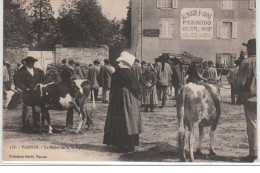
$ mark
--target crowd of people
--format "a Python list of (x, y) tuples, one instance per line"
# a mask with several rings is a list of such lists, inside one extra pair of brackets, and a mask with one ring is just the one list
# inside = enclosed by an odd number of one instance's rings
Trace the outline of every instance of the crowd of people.
[[(85, 64), (71, 59), (69, 60), (64, 59), (55, 65), (48, 68), (46, 73), (50, 72), (54, 68), (58, 73), (61, 79), (58, 81), (68, 86), (72, 80), (85, 79), (91, 81), (91, 100), (95, 101), (98, 100), (99, 88), (102, 87), (102, 103), (109, 104), (104, 129), (104, 138), (103, 143), (108, 145), (117, 146), (120, 150), (129, 152), (134, 151), (135, 146), (139, 146), (139, 135), (143, 130), (143, 125), (139, 105), (139, 100), (145, 112), (153, 112), (156, 107), (165, 108), (167, 99), (170, 92), (169, 88), (174, 87), (175, 93), (175, 97), (183, 85), (190, 82), (198, 84), (202, 82), (217, 83), (221, 80), (221, 76), (218, 72), (212, 61), (207, 61), (203, 62), (202, 70), (198, 68), (198, 63), (193, 61), (186, 71), (181, 61), (179, 58), (170, 58), (169, 54), (164, 53), (154, 60), (154, 62), (141, 62), (128, 52), (123, 51), (120, 57), (116, 59), (117, 67), (113, 67), (109, 59), (104, 59), (104, 65), (100, 65), (100, 61), (96, 60), (91, 64)], [(247, 46), (248, 58), (245, 58), (245, 54), (241, 53), (240, 58), (235, 62), (235, 66), (231, 68), (227, 76), (229, 82), (231, 86), (231, 101), (235, 104), (235, 94), (239, 95), (237, 104), (244, 104), (247, 126), (249, 146), (249, 158), (254, 159), (257, 157), (256, 132), (256, 62), (256, 40), (248, 40)], [(13, 77), (15, 88), (22, 91), (23, 105), (23, 121), (28, 114), (28, 105), (30, 105), (30, 95), (37, 83), (44, 83), (44, 75), (43, 71), (34, 67), (34, 63), (38, 60), (32, 57), (28, 57), (22, 60), (22, 65), (18, 65)], [(4, 90), (10, 90), (11, 86), (10, 79), (10, 64), (4, 61), (3, 74)], [(73, 110), (67, 112), (67, 118), (66, 122), (67, 126), (72, 126), (73, 122)], [(36, 125), (39, 120), (39, 117), (33, 109), (33, 120)], [(24, 126), (28, 125), (28, 122), (23, 122)]]

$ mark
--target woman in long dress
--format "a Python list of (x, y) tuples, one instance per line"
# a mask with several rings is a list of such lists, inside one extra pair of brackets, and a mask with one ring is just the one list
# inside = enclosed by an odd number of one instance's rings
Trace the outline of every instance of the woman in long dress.
[(120, 57), (117, 59), (119, 67), (112, 76), (111, 91), (111, 96), (108, 109), (105, 125), (104, 132), (105, 132), (104, 136), (103, 143), (109, 145), (116, 146), (119, 151), (126, 152), (132, 152), (135, 150), (135, 146), (139, 146), (139, 134), (143, 132), (143, 126), (140, 112), (138, 103), (138, 99), (141, 91), (139, 83), (130, 69), (135, 59), (135, 57), (127, 52), (122, 52)]
[(157, 79), (155, 74), (153, 65), (150, 63), (148, 63), (146, 71), (144, 72), (142, 76), (143, 94), (143, 103), (145, 106), (145, 112), (148, 112), (148, 108), (150, 108), (150, 111), (153, 112), (154, 105), (156, 107), (158, 103), (157, 92), (156, 87)]

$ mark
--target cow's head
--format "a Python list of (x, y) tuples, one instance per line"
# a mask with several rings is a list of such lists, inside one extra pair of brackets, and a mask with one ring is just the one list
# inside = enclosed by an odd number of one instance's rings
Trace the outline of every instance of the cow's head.
[(87, 80), (75, 80), (71, 82), (70, 85), (70, 92), (71, 96), (75, 98), (81, 95), (88, 95), (91, 89), (91, 83)]

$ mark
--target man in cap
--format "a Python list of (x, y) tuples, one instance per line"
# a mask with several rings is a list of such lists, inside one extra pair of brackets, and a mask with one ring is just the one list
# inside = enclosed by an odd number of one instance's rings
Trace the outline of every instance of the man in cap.
[(91, 83), (92, 84), (91, 97), (93, 100), (92, 95), (93, 95), (92, 92), (94, 92), (94, 96), (95, 100), (97, 99), (99, 86), (99, 73), (100, 69), (99, 66), (100, 62), (98, 60), (94, 60), (93, 63), (94, 65), (89, 68), (88, 79)]
[(112, 74), (114, 73), (114, 68), (112, 67), (109, 59), (105, 59), (104, 62), (105, 65), (102, 68), (102, 70), (100, 70), (100, 76), (102, 83), (102, 103), (108, 103), (109, 101), (109, 96), (111, 85)]
[(256, 39), (250, 39), (247, 44), (243, 43), (242, 45), (247, 46), (248, 58), (243, 60), (241, 64), (237, 74), (235, 77), (235, 86), (238, 90), (239, 98), (240, 96), (240, 101), (243, 103), (244, 107), (245, 114), (247, 126), (247, 131), (249, 146), (249, 155), (240, 161), (254, 162), (257, 158), (258, 153), (257, 152), (257, 106), (256, 85)]
[(24, 61), (24, 66), (23, 66), (18, 70), (17, 75), (16, 87), (22, 92), (23, 106), (22, 117), (22, 121), (24, 130), (28, 130), (29, 124), (29, 117), (28, 106), (32, 106), (33, 124), (37, 127), (40, 120), (39, 114), (35, 112), (35, 109), (33, 105), (34, 100), (33, 97), (33, 92), (37, 84), (43, 82), (44, 74), (41, 70), (34, 67), (35, 62), (38, 61), (38, 60), (30, 56), (29, 56), (22, 60), (23, 63)]

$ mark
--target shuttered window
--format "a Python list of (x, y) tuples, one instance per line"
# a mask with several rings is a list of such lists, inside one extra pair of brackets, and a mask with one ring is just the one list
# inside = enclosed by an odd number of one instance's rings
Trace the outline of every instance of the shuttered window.
[(230, 22), (223, 22), (222, 25), (222, 38), (232, 38), (232, 23)]
[(256, 8), (256, 0), (250, 0), (249, 3), (249, 9), (251, 10), (255, 10)]
[(157, 0), (157, 8), (177, 8), (177, 1), (179, 0)]
[(232, 3), (235, 3), (231, 0), (222, 0), (222, 10), (233, 10), (233, 6), (234, 4)]
[(173, 38), (174, 29), (173, 28), (173, 19), (171, 18), (162, 18), (160, 22), (160, 38), (170, 39)]
[(233, 39), (237, 38), (237, 22), (228, 22), (230, 21), (226, 22), (226, 21), (224, 22), (218, 22), (217, 27), (217, 38), (224, 39), (230, 39), (235, 38)]

